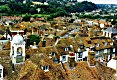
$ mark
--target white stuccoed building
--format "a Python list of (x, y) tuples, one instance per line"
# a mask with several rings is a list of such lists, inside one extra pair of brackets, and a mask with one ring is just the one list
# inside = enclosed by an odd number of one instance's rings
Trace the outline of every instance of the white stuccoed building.
[(117, 76), (117, 60), (113, 59), (112, 59), (107, 63), (107, 67), (108, 67), (112, 68), (116, 70), (116, 72), (115, 76)]
[(0, 63), (0, 80), (3, 80), (3, 67)]
[(10, 56), (12, 60), (12, 64), (19, 64), (25, 61), (25, 42), (22, 36), (17, 33), (13, 38), (11, 42), (11, 45)]

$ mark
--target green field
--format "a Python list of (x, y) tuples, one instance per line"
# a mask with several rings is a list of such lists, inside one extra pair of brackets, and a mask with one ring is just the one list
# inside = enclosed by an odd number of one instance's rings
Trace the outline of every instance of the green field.
[[(34, 17), (49, 17), (51, 15), (47, 14), (34, 14), (30, 16)], [(27, 14), (23, 14), (21, 16), (23, 17)]]

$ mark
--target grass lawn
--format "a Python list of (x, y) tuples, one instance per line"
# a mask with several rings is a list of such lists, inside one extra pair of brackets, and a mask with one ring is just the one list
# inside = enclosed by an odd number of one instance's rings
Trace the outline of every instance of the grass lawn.
[[(48, 14), (34, 14), (30, 16), (34, 17), (47, 17), (51, 15)], [(26, 15), (27, 14), (23, 14), (21, 15), (22, 17)]]

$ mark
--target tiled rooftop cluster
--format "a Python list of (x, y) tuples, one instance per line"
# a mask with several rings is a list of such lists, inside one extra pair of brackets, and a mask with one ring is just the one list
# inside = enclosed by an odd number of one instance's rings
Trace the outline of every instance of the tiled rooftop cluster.
[[(29, 22), (20, 22), (16, 24), (11, 25), (12, 27), (9, 26), (10, 24), (4, 26), (8, 29), (1, 29), (0, 37), (1, 39), (0, 49), (4, 51), (5, 49), (6, 51), (10, 49), (10, 54), (9, 52), (12, 62), (13, 66), (12, 64), (13, 71), (17, 72), (17, 70), (13, 68), (21, 64), (16, 64), (17, 63), (21, 61), (19, 60), (22, 59), (21, 63), (23, 65), (19, 71), (17, 78), (18, 80), (22, 80), (26, 79), (30, 80), (33, 78), (37, 80), (42, 80), (39, 78), (42, 78), (46, 80), (52, 80), (56, 77), (57, 80), (78, 80), (86, 78), (88, 80), (93, 80), (101, 79), (99, 80), (104, 80), (108, 77), (103, 78), (104, 75), (101, 75), (104, 71), (100, 72), (100, 69), (105, 68), (105, 70), (109, 70), (113, 74), (109, 74), (106, 72), (104, 72), (109, 77), (113, 77), (114, 72), (116, 71), (114, 69), (110, 69), (108, 65), (111, 60), (116, 57), (117, 51), (117, 30), (114, 25), (113, 25), (109, 22), (105, 20), (101, 20), (93, 19), (95, 20), (87, 19), (80, 19), (76, 18), (72, 23), (70, 23), (71, 17), (59, 17), (55, 18), (51, 21), (43, 21), (44, 19), (43, 18), (38, 20), (36, 19)], [(30, 37), (31, 35), (35, 35), (40, 36), (40, 41), (41, 42), (37, 43), (34, 42), (34, 45), (30, 44)], [(21, 40), (17, 37), (14, 42), (13, 42), (15, 34), (16, 35), (22, 37), (23, 39)], [(12, 42), (15, 43), (17, 42), (18, 40), (18, 42), (17, 46), (13, 48), (12, 46)], [(25, 49), (23, 48), (24, 44), (22, 46), (20, 41), (22, 41), (25, 43)], [(16, 56), (16, 62), (14, 57), (11, 56)], [(2, 39), (7, 39), (6, 41)], [(110, 78), (106, 79), (109, 80)], [(5, 65), (4, 68), (6, 68)], [(5, 25), (0, 25), (3, 26)], [(17, 48), (16, 50), (14, 49)], [(16, 51), (18, 52), (13, 52)], [(18, 62), (17, 61), (19, 58)], [(86, 70), (86, 75), (85, 73)], [(9, 74), (4, 74), (7, 75)], [(49, 77), (52, 76), (54, 77)]]

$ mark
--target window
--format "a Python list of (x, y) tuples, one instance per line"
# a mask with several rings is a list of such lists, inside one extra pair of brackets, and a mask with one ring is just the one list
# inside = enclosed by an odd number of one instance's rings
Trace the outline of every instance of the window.
[(43, 66), (43, 70), (48, 70), (49, 67), (47, 66)]
[(63, 50), (68, 51), (69, 51), (69, 48), (68, 47)]
[(82, 45), (80, 45), (81, 50), (83, 48), (85, 47)]
[(104, 53), (107, 53), (107, 49), (104, 49)]
[(20, 63), (23, 62), (23, 56), (17, 56), (16, 59), (16, 63)]
[(82, 53), (78, 53), (78, 58), (82, 58)]
[(12, 47), (12, 55), (14, 55), (14, 47)]
[(103, 54), (104, 50), (100, 50), (99, 53), (102, 54)]
[(110, 49), (107, 49), (107, 53), (110, 53)]
[(107, 46), (107, 42), (106, 43), (105, 41), (104, 46)]
[(96, 47), (99, 47), (99, 45), (100, 44), (96, 43)]
[(115, 48), (113, 48), (113, 52), (115, 52)]
[(0, 69), (0, 79), (2, 76), (1, 77), (2, 69)]
[(105, 31), (104, 36), (106, 36), (106, 32)]
[(17, 54), (18, 56), (22, 56), (22, 48), (20, 47), (18, 48), (17, 49)]
[(53, 56), (56, 56), (56, 52), (51, 52), (52, 57)]
[(59, 63), (59, 59), (55, 58), (53, 61), (56, 63)]
[(62, 60), (65, 61), (66, 61), (66, 56), (62, 56)]
[(108, 32), (108, 36), (109, 38), (109, 34)]

